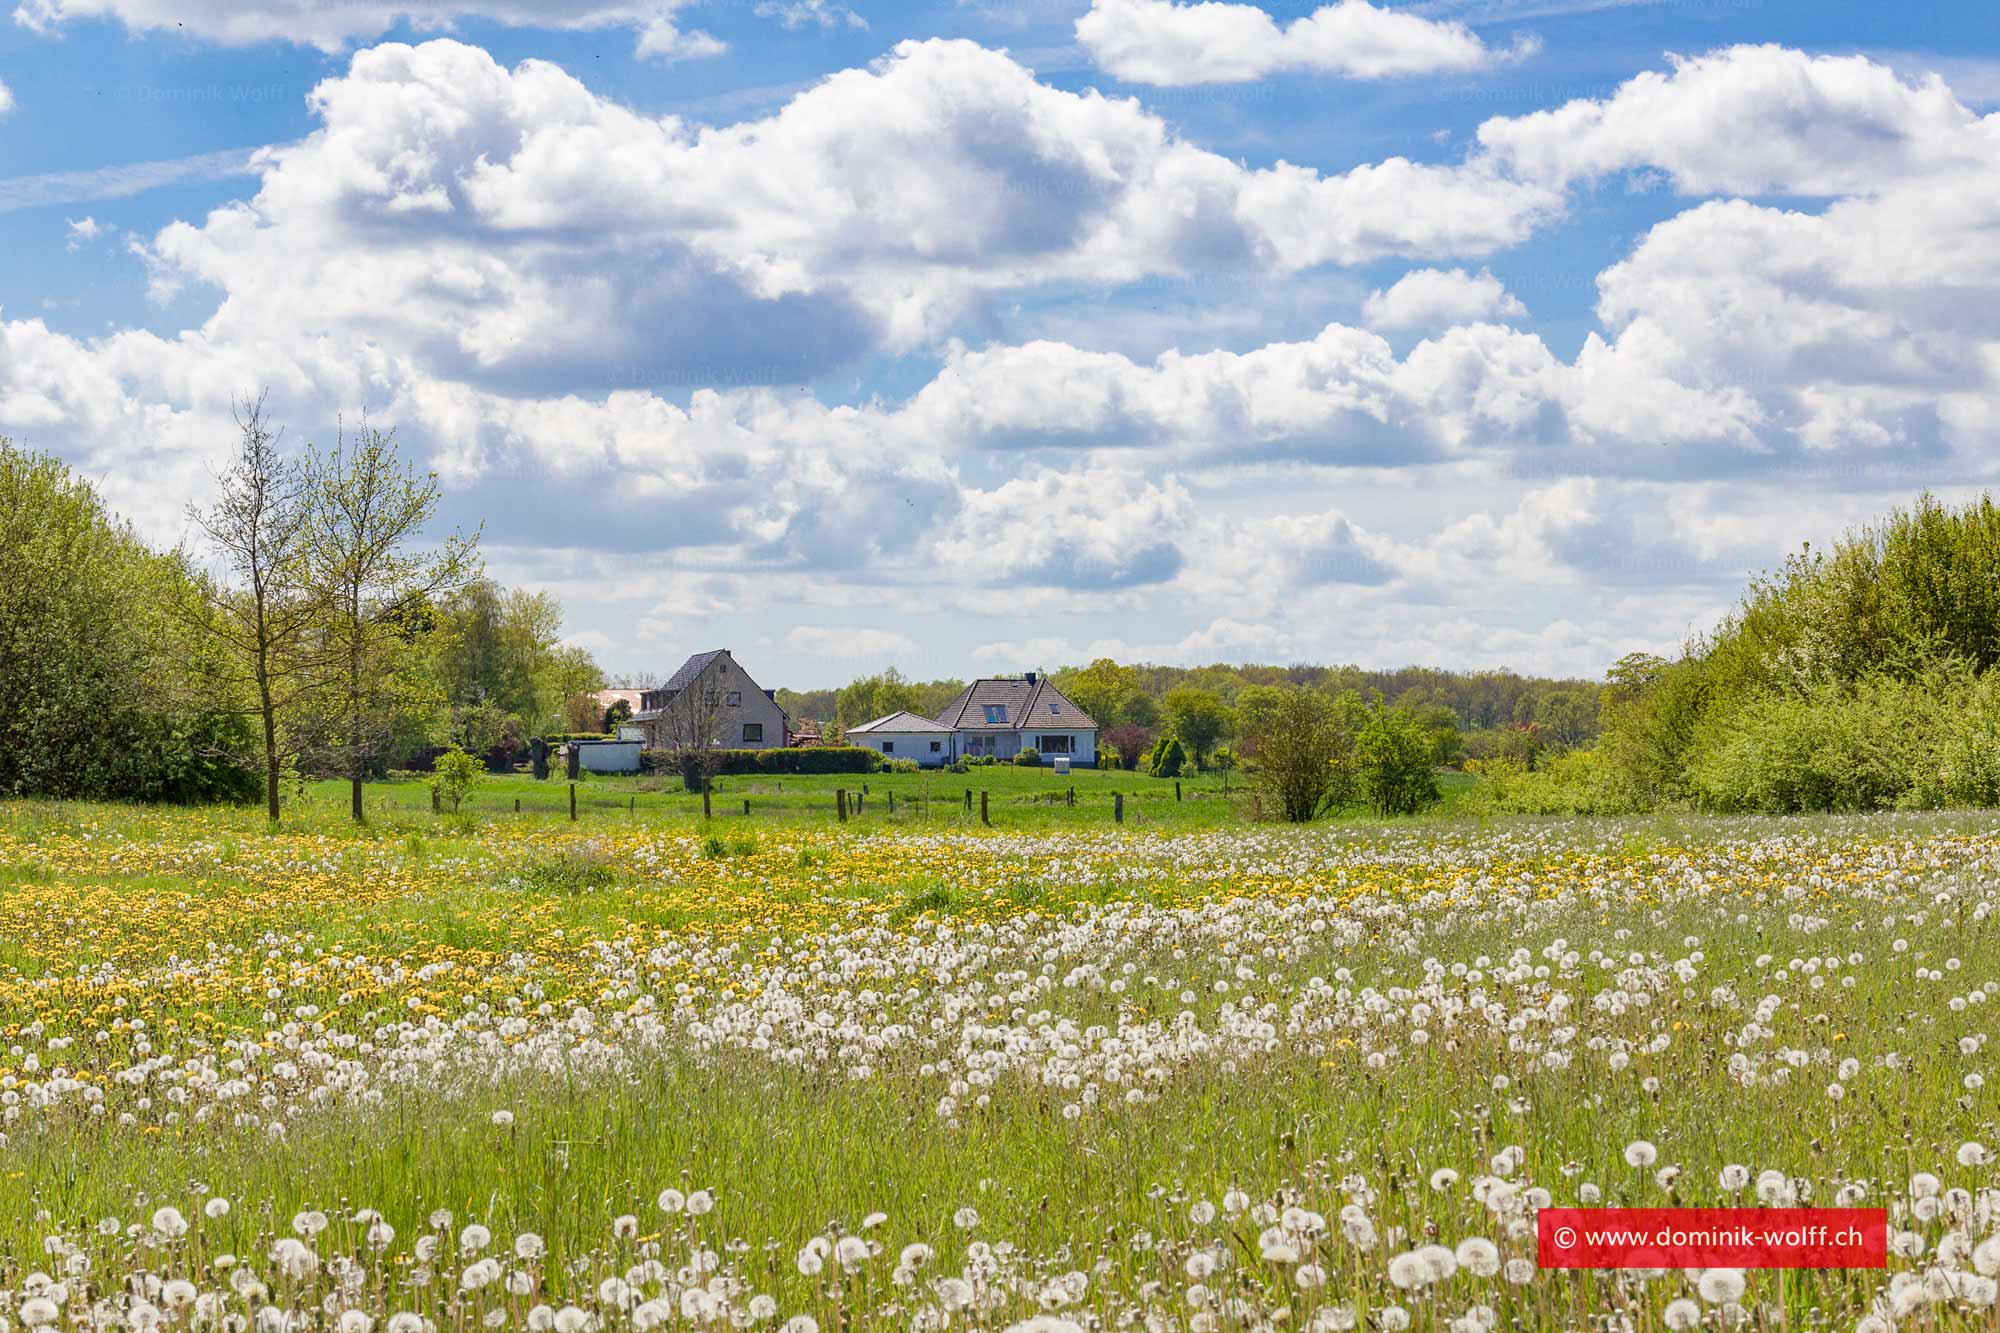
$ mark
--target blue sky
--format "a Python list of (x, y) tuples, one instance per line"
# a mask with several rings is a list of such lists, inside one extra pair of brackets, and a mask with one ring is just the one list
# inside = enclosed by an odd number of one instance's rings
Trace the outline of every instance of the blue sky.
[(1594, 675), (1625, 650), (1669, 650), (1726, 610), (1747, 575), (1929, 488), (1957, 497), (1991, 484), (2000, 403), (2000, 14), (1982, 3), (1904, 9), (1763, 0), (1491, 0), (1181, 5), (1168, 0), (978, 0), (924, 4), (623, 0), (19, 0), (0, 47), (0, 434), (67, 457), (157, 541), (185, 538), (184, 508), (230, 445), (230, 398), (263, 389), (295, 439), (319, 439), (364, 410), (442, 475), (451, 521), (479, 525), (494, 575), (561, 595), (572, 635), (616, 672), (664, 673), (691, 650), (728, 645), (769, 685), (831, 684), (892, 662), (921, 677), (1050, 667), (1107, 653), (1127, 659), (1406, 662)]

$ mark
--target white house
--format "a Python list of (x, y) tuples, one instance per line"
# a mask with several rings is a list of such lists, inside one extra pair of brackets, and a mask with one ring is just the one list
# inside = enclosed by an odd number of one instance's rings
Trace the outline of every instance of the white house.
[(1048, 681), (1029, 671), (1022, 676), (980, 679), (967, 686), (935, 719), (952, 731), (952, 757), (988, 756), (1009, 761), (1026, 749), (1035, 749), (1044, 765), (1064, 756), (1075, 766), (1095, 766), (1098, 725)]
[(908, 711), (899, 711), (848, 729), (845, 734), (847, 743), (875, 750), (887, 759), (911, 759), (926, 767), (948, 765), (955, 757), (952, 728)]

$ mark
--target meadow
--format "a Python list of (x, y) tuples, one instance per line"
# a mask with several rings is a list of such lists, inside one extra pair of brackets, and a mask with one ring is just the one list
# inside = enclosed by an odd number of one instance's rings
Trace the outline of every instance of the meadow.
[[(241, 811), (18, 803), (0, 809), (0, 1316), (29, 1327), (422, 1330), (487, 1328), (1088, 1329), (1905, 1328), (1994, 1327), (2000, 1203), (1987, 1015), (2000, 1000), (2000, 823), (1990, 816), (1347, 822), (1299, 831), (1241, 820), (1240, 793), (1147, 790), (1118, 826), (1097, 805), (1120, 775), (1078, 775), (1078, 807), (991, 772), (993, 828), (964, 815), (961, 776), (916, 799), (918, 777), (871, 778), (863, 811), (837, 824), (826, 778), (750, 793), (754, 814), (700, 822), (687, 793), (593, 779), (577, 822), (499, 783), (458, 815), (432, 816), (412, 783), (371, 790), (374, 825), (358, 831), (317, 810), (279, 834)], [(1534, 1267), (1536, 1209), (1586, 1203), (1860, 1203), (1892, 1211), (1888, 1271), (1556, 1273)]]

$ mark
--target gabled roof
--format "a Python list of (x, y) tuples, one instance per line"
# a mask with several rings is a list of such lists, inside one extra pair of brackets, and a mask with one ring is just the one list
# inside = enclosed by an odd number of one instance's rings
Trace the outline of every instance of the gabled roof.
[(642, 702), (644, 690), (629, 688), (608, 688), (595, 692), (594, 699), (599, 709), (608, 709), (616, 703), (622, 701), (628, 704), (632, 709), (637, 710)]
[(883, 732), (881, 733), (913, 733), (924, 732), (949, 733), (953, 728), (908, 711), (899, 711), (847, 729), (847, 734)]
[(676, 694), (696, 680), (712, 661), (726, 654), (728, 650), (714, 650), (692, 655), (686, 661), (661, 688), (670, 694)]
[[(1098, 724), (1044, 678), (982, 678), (971, 683), (938, 715), (937, 721), (954, 730), (1022, 730), (1040, 727), (1068, 729), (1096, 729)], [(985, 709), (994, 705), (1004, 710), (1005, 721), (987, 722)]]

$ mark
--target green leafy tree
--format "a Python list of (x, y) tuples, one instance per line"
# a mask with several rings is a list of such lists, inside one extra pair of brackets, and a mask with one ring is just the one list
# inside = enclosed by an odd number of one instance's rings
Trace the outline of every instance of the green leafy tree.
[(1355, 732), (1352, 724), (1359, 704), (1351, 694), (1334, 699), (1321, 691), (1288, 685), (1247, 687), (1239, 697), (1238, 709), (1245, 750), (1254, 763), (1253, 784), (1265, 803), (1285, 821), (1304, 824), (1352, 800), (1355, 788)]
[(1162, 703), (1163, 728), (1183, 744), (1197, 769), (1202, 766), (1209, 751), (1231, 731), (1232, 716), (1229, 708), (1213, 690), (1184, 685), (1168, 692)]
[(881, 673), (856, 679), (837, 693), (837, 716), (843, 727), (853, 727), (897, 711), (916, 711), (919, 702), (916, 689), (896, 668), (891, 667)]
[(1057, 672), (1053, 678), (1058, 689), (1103, 728), (1107, 729), (1127, 720), (1126, 709), (1130, 700), (1140, 696), (1139, 673), (1108, 658), (1099, 658), (1080, 670)]
[(1413, 815), (1440, 798), (1434, 770), (1435, 741), (1409, 710), (1379, 706), (1371, 710), (1355, 741), (1355, 761), (1360, 793), (1375, 813), (1387, 815)]
[(258, 780), (242, 762), (254, 744), (213, 639), (190, 630), (180, 610), (200, 601), (180, 560), (154, 552), (106, 511), (94, 489), (51, 456), (19, 450), (0, 437), (0, 794), (185, 801), (243, 800), (255, 797)]
[(310, 452), (305, 465), (310, 521), (304, 550), (312, 588), (325, 609), (325, 651), (333, 666), (325, 713), (327, 751), (348, 778), (352, 818), (364, 822), (363, 790), (371, 768), (410, 718), (438, 711), (444, 693), (428, 649), (438, 621), (434, 602), (460, 587), (476, 572), (476, 539), (454, 534), (429, 550), (416, 547), (441, 498), (435, 473), (420, 473), (403, 462), (392, 434), (364, 425), (350, 442), (344, 434), (332, 450)]
[(430, 785), (441, 809), (455, 813), (478, 782), (482, 766), (475, 757), (454, 743), (435, 759)]

